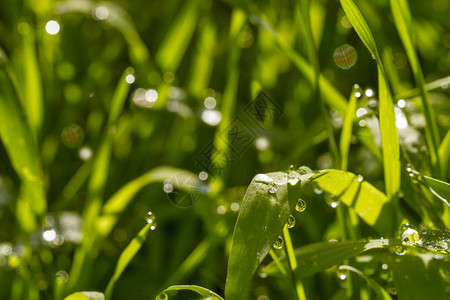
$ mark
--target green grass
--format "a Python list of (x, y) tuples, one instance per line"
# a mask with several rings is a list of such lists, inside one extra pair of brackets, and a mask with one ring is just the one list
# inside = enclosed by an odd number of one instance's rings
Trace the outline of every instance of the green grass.
[[(450, 228), (450, 91), (450, 26), (448, 1), (372, 1), (362, 0), (240, 1), (180, 0), (164, 1), (20, 1), (0, 1), (0, 259), (0, 299), (343, 299), (447, 299), (450, 295), (449, 262)], [(58, 21), (60, 31), (52, 36), (45, 31), (48, 20)], [(349, 54), (337, 47), (351, 45)], [(149, 224), (148, 211), (155, 217)]]

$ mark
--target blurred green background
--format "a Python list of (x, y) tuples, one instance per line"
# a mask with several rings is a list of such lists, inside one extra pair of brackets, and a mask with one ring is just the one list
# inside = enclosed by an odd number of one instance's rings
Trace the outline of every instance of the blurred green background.
[[(296, 54), (306, 58), (309, 44), (303, 37), (297, 1), (226, 1), (196, 0), (99, 2), (95, 1), (0, 0), (0, 44), (11, 62), (42, 165), (48, 212), (33, 231), (21, 227), (17, 204), (20, 182), (4, 147), (0, 145), (0, 299), (31, 299), (38, 294), (43, 299), (52, 299), (58, 294), (54, 276), (66, 278), (73, 266), (75, 250), (80, 247), (81, 223), (89, 197), (88, 181), (105, 136), (111, 137), (112, 149), (105, 176), (106, 183), (99, 196), (103, 203), (125, 184), (158, 166), (171, 166), (192, 172), (192, 180), (202, 188), (195, 195), (175, 188), (187, 182), (170, 182), (162, 180), (139, 189), (132, 202), (120, 211), (118, 222), (101, 244), (76, 285), (76, 290), (104, 290), (121, 252), (143, 226), (148, 210), (156, 216), (157, 228), (150, 232), (142, 248), (116, 284), (113, 299), (150, 299), (170, 284), (198, 284), (222, 294), (233, 227), (245, 189), (255, 174), (287, 169), (289, 165), (306, 165), (314, 169), (338, 168), (330, 150), (326, 123), (330, 124), (334, 139), (339, 142), (346, 102), (355, 84), (359, 84), (358, 108), (350, 150), (348, 170), (357, 174), (384, 191), (382, 164), (380, 159), (378, 123), (377, 118), (377, 71), (375, 62), (352, 28), (337, 0), (312, 0), (311, 22), (321, 73), (337, 90), (330, 94), (323, 90), (319, 98), (313, 88), (314, 69), (304, 60), (306, 67), (295, 61)], [(398, 109), (396, 113), (403, 158), (425, 174), (431, 174), (429, 156), (424, 137), (424, 117), (420, 111), (411, 70), (394, 25), (387, 0), (356, 1), (369, 24), (382, 55)], [(418, 53), (427, 83), (432, 82), (430, 97), (442, 139), (450, 127), (449, 79), (450, 67), (450, 2), (446, 0), (410, 1)], [(311, 194), (307, 213), (298, 218), (292, 237), (295, 246), (342, 238), (336, 224), (335, 204), (321, 194)], [(304, 284), (311, 299), (330, 299), (342, 290), (333, 273), (325, 272), (307, 279)], [(256, 299), (289, 299), (289, 283), (274, 279), (255, 278), (251, 296)], [(127, 99), (118, 119), (112, 126), (108, 122), (115, 89), (123, 89)], [(411, 205), (422, 195), (403, 191), (413, 200), (402, 202), (404, 211), (418, 224), (421, 220), (420, 210)], [(238, 145), (231, 142), (226, 132), (234, 123), (246, 131), (246, 138)], [(374, 236), (373, 230), (360, 224), (359, 236)], [(254, 109), (262, 109), (262, 119), (254, 118)], [(325, 102), (325, 111), (321, 114), (320, 103)], [(213, 161), (209, 147), (216, 149)]]

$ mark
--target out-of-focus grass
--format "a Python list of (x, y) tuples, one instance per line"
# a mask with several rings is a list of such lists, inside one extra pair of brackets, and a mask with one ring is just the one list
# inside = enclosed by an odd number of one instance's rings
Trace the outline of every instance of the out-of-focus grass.
[[(394, 212), (402, 219), (425, 228), (450, 227), (450, 209), (406, 170), (408, 166), (423, 175), (449, 181), (450, 115), (449, 94), (450, 4), (443, 0), (429, 2), (409, 1), (410, 13), (395, 6), (407, 2), (355, 0), (373, 35), (376, 61), (372, 59), (360, 29), (336, 1), (273, 1), (249, 2), (197, 0), (184, 1), (21, 1), (5, 0), (0, 2), (0, 46), (6, 53), (0, 57), (0, 276), (0, 299), (52, 299), (73, 291), (105, 290), (121, 253), (144, 224), (148, 210), (154, 213), (158, 224), (114, 285), (113, 298), (141, 299), (155, 296), (172, 284), (198, 284), (223, 295), (232, 234), (246, 186), (255, 174), (283, 170), (291, 164), (320, 169), (336, 167), (361, 175), (374, 187), (399, 200)], [(290, 233), (294, 247), (323, 241), (344, 239), (355, 224), (345, 212), (338, 219), (332, 196), (309, 192), (307, 209)], [(331, 298), (342, 294), (342, 287), (328, 270), (302, 281), (308, 298)], [(283, 280), (254, 278), (250, 289), (252, 298), (263, 296), (279, 299), (292, 297), (290, 284)], [(362, 238), (397, 231), (392, 220), (383, 221), (364, 213), (357, 229)], [(353, 46), (357, 59), (338, 68), (333, 58), (336, 49), (345, 44)], [(237, 145), (232, 133), (237, 123), (248, 134)], [(56, 34), (50, 36), (45, 27), (53, 19), (61, 26)], [(260, 95), (267, 95), (260, 116), (253, 114)], [(342, 161), (339, 165), (329, 141), (336, 139)], [(376, 282), (385, 289), (393, 283), (382, 278)], [(363, 267), (378, 268), (375, 262), (358, 264)], [(404, 287), (399, 277), (393, 282)], [(12, 64), (5, 66), (6, 55)]]

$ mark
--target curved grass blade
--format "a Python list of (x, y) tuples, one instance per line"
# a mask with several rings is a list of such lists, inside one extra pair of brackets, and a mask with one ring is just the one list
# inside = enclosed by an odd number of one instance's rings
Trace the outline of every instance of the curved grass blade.
[(152, 227), (152, 223), (147, 223), (144, 227), (133, 239), (122, 253), (119, 258), (113, 275), (109, 282), (105, 291), (105, 299), (108, 300), (110, 299), (113, 291), (114, 286), (116, 282), (126, 267), (137, 253), (141, 247), (149, 231)]
[(275, 240), (279, 237), (286, 222), (297, 202), (300, 192), (302, 186), (313, 173), (301, 175), (296, 172), (291, 172), (289, 176), (294, 175), (295, 177), (291, 183), (288, 182), (288, 175), (283, 172), (275, 172), (277, 173), (259, 174), (254, 177), (244, 197), (241, 209), (239, 213), (234, 231), (231, 251), (228, 264), (228, 271), (225, 288), (225, 299), (241, 299), (245, 293), (250, 281), (258, 266), (269, 252)]
[(342, 130), (340, 141), (341, 166), (341, 169), (345, 171), (347, 170), (348, 162), (348, 155), (350, 147), (351, 141), (353, 122), (355, 118), (357, 99), (355, 95), (355, 86), (351, 93), (350, 100), (347, 106), (347, 110), (345, 114), (344, 123)]
[(394, 212), (390, 202), (386, 195), (367, 182), (362, 180), (360, 176), (347, 172), (335, 170), (327, 170), (319, 172), (310, 178), (310, 182), (317, 184), (320, 189), (335, 196), (335, 198), (351, 208), (363, 220), (372, 227), (379, 233), (386, 236), (390, 236), (393, 232), (393, 228), (397, 227), (393, 224)]
[[(296, 249), (295, 254), (297, 260), (298, 266), (296, 274), (299, 278), (304, 278), (312, 275), (318, 272), (329, 268), (340, 263), (345, 260), (370, 250), (379, 248), (390, 247), (401, 244), (400, 241), (394, 241), (386, 239), (380, 239), (376, 240), (369, 240), (334, 242), (325, 242), (312, 244)], [(274, 262), (272, 262), (261, 269), (261, 273), (272, 276), (280, 276), (281, 274), (278, 268)], [(286, 264), (285, 255), (279, 259), (285, 266)]]
[(439, 148), (438, 155), (439, 155), (439, 159), (441, 166), (441, 171), (444, 175), (444, 178), (447, 173), (450, 160), (450, 130), (448, 130)]
[(103, 293), (97, 292), (76, 292), (64, 298), (64, 300), (104, 300), (105, 298)]
[(171, 294), (175, 294), (176, 292), (183, 291), (190, 291), (194, 292), (198, 294), (203, 298), (207, 298), (213, 300), (222, 300), (224, 299), (217, 294), (207, 289), (200, 286), (192, 285), (173, 285), (175, 286), (171, 286), (160, 293), (156, 298), (156, 300), (164, 299), (168, 299), (167, 296)]
[(383, 67), (382, 61), (372, 34), (368, 26), (361, 13), (352, 0), (340, 0), (342, 6), (347, 16), (361, 40), (366, 46), (376, 61), (378, 66), (379, 95), (380, 107), (380, 128), (382, 141), (383, 159), (386, 192), (389, 198), (395, 198), (400, 188), (400, 178), (399, 143), (397, 129), (395, 125), (395, 117), (393, 107), (392, 96), (387, 81), (387, 77)]
[(429, 189), (435, 195), (441, 200), (448, 206), (450, 207), (450, 184), (446, 182), (435, 179), (431, 177), (426, 176), (422, 176), (422, 180)]
[(363, 278), (374, 291), (378, 296), (379, 299), (388, 300), (392, 300), (392, 299), (385, 289), (379, 285), (376, 281), (369, 277), (359, 270), (350, 266), (343, 265), (338, 267), (341, 270), (348, 270), (353, 272), (357, 274)]
[[(0, 49), (0, 136), (11, 161), (12, 166), (17, 173), (23, 185), (21, 189), (28, 205), (36, 218), (40, 218), (44, 216), (46, 209), (46, 203), (44, 186), (42, 180), (42, 170), (36, 145), (33, 138), (33, 134), (23, 110), (18, 92), (16, 83), (8, 60), (2, 49)], [(34, 228), (29, 228), (30, 233)]]
[(413, 32), (411, 16), (408, 4), (406, 0), (391, 0), (390, 4), (396, 27), (401, 39), (413, 72), (417, 87), (419, 89), (422, 106), (426, 121), (425, 131), (426, 133), (427, 144), (430, 150), (431, 161), (436, 173), (439, 177), (444, 176), (439, 169), (440, 167), (438, 151), (440, 140), (437, 122), (432, 109), (427, 91), (423, 74), (413, 42)]
[(171, 180), (174, 187), (184, 190), (187, 192), (193, 192), (196, 190), (202, 191), (206, 189), (199, 179), (197, 175), (182, 169), (164, 166), (156, 168), (133, 180), (127, 183), (112, 196), (107, 201), (103, 206), (101, 215), (97, 220), (97, 233), (99, 238), (104, 238), (109, 234), (117, 221), (135, 195), (144, 187), (152, 183), (161, 182), (170, 179), (177, 179), (175, 180)]

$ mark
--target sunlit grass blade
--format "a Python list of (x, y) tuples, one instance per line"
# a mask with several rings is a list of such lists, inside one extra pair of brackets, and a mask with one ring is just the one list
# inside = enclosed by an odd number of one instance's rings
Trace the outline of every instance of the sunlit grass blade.
[(127, 183), (114, 194), (107, 201), (103, 206), (101, 214), (97, 220), (97, 233), (100, 238), (105, 237), (109, 234), (119, 218), (123, 213), (135, 195), (144, 187), (152, 183), (161, 182), (175, 178), (177, 180), (172, 180), (173, 187), (184, 190), (187, 192), (193, 192), (193, 189), (201, 190), (204, 189), (197, 175), (182, 169), (162, 166), (156, 168), (133, 180)]
[(382, 287), (373, 279), (370, 277), (366, 275), (361, 271), (355, 268), (350, 266), (342, 265), (343, 266), (339, 266), (339, 270), (348, 270), (357, 274), (364, 279), (377, 295), (379, 299), (388, 300), (392, 300), (392, 299), (388, 292)]
[(207, 289), (200, 286), (192, 285), (173, 285), (175, 286), (171, 286), (160, 293), (156, 298), (156, 300), (165, 299), (170, 299), (166, 297), (172, 297), (168, 295), (170, 295), (175, 294), (181, 291), (191, 291), (197, 293), (203, 299), (208, 298), (206, 299), (217, 300), (222, 300), (224, 299), (215, 293)]
[(190, 42), (196, 27), (199, 13), (199, 0), (190, 0), (185, 2), (179, 13), (176, 17), (160, 46), (155, 57), (161, 68), (164, 72), (168, 71), (172, 72), (176, 72)]
[(3, 51), (0, 48), (0, 136), (14, 168), (22, 183), (22, 191), (27, 203), (34, 215), (39, 219), (44, 216), (46, 209), (46, 203), (44, 186), (42, 180), (43, 174), (37, 149), (28, 121), (24, 114), (14, 77), (7, 58)]
[(119, 258), (113, 275), (109, 282), (105, 291), (105, 299), (107, 300), (111, 299), (112, 292), (115, 284), (124, 270), (139, 250), (145, 240), (145, 238), (152, 227), (152, 223), (147, 223), (144, 227), (133, 239), (122, 253)]
[[(296, 273), (300, 278), (304, 278), (329, 268), (342, 262), (345, 260), (358, 255), (364, 252), (374, 249), (389, 247), (400, 245), (400, 241), (385, 239), (377, 239), (373, 240), (346, 241), (342, 242), (326, 242), (310, 244), (297, 249), (295, 251), (297, 262), (299, 266)], [(278, 268), (274, 262), (272, 262), (262, 268), (260, 272), (270, 276), (280, 276), (281, 274)], [(286, 260), (284, 256), (279, 259), (286, 266)]]
[(445, 177), (448, 171), (448, 169), (450, 162), (450, 130), (448, 130), (439, 148), (438, 155), (439, 155), (439, 159), (441, 166), (441, 170)]
[(340, 139), (341, 168), (343, 171), (347, 171), (348, 161), (348, 155), (350, 147), (351, 141), (352, 132), (353, 124), (355, 117), (357, 99), (355, 95), (355, 88), (353, 88), (350, 96), (350, 100), (347, 106), (347, 110), (345, 115), (344, 122)]
[(78, 292), (71, 294), (68, 296), (63, 299), (65, 300), (104, 300), (105, 298), (103, 293), (90, 291), (85, 291), (81, 292)]
[(428, 94), (426, 90), (425, 82), (422, 70), (413, 42), (413, 26), (408, 4), (406, 0), (391, 0), (390, 3), (396, 27), (401, 39), (413, 72), (417, 87), (419, 89), (423, 112), (426, 120), (426, 124), (425, 128), (427, 143), (429, 150), (432, 164), (436, 175), (440, 177), (444, 176), (439, 169), (440, 165), (439, 160), (438, 150), (440, 142), (440, 138), (436, 119), (432, 110)]
[(199, 23), (201, 31), (197, 46), (197, 52), (195, 55), (192, 68), (191, 67), (192, 73), (189, 82), (189, 92), (197, 98), (201, 98), (205, 89), (207, 88), (209, 84), (214, 62), (214, 51), (217, 46), (217, 29), (215, 23), (212, 22), (209, 17), (202, 18)]
[(228, 270), (225, 288), (225, 295), (227, 299), (241, 299), (246, 292), (251, 279), (257, 268), (271, 249), (273, 244), (281, 234), (286, 221), (290, 215), (298, 201), (300, 193), (301, 187), (312, 174), (300, 175), (295, 172), (291, 172), (289, 176), (295, 176), (293, 184), (287, 182), (287, 174), (283, 172), (259, 174), (254, 177), (244, 197), (238, 218), (235, 226), (231, 251), (228, 263)]
[[(433, 91), (437, 89), (446, 89), (449, 85), (450, 87), (450, 76), (433, 81), (426, 84), (425, 83), (425, 87), (426, 91)], [(395, 99), (408, 99), (416, 97), (420, 95), (420, 90), (416, 88), (409, 90), (403, 91), (396, 95)]]
[(379, 66), (378, 75), (380, 105), (379, 103), (380, 119), (380, 129), (382, 141), (383, 162), (384, 170), (386, 192), (389, 198), (397, 197), (396, 196), (400, 188), (400, 177), (399, 142), (398, 134), (396, 126), (391, 93), (390, 93), (388, 84), (381, 68)]
[(76, 285), (81, 275), (82, 269), (85, 263), (86, 256), (90, 255), (92, 247), (96, 237), (96, 221), (101, 209), (103, 198), (103, 193), (108, 176), (113, 139), (113, 135), (111, 131), (112, 127), (117, 121), (123, 104), (128, 94), (131, 85), (125, 80), (130, 71), (128, 68), (122, 75), (114, 93), (113, 98), (110, 108), (110, 116), (98, 150), (93, 163), (93, 171), (90, 177), (88, 185), (88, 199), (83, 214), (83, 225), (82, 230), (83, 238), (81, 247), (76, 252), (69, 279), (69, 290), (73, 289)]
[(44, 110), (43, 96), (41, 74), (37, 58), (36, 47), (36, 42), (34, 29), (30, 27), (28, 33), (23, 36), (23, 62), (22, 60), (24, 79), (24, 107), (27, 113), (30, 124), (30, 127), (36, 138), (39, 134), (42, 126)]
[(395, 125), (395, 117), (393, 107), (392, 98), (382, 61), (372, 34), (368, 26), (361, 13), (352, 0), (341, 0), (341, 4), (347, 16), (361, 40), (366, 46), (376, 61), (378, 66), (379, 101), (380, 105), (379, 111), (380, 115), (380, 129), (381, 133), (384, 171), (386, 191), (389, 198), (395, 198), (400, 188), (400, 173), (399, 150), (399, 143), (397, 129)]
[(448, 206), (450, 207), (450, 184), (446, 182), (435, 179), (431, 177), (425, 176), (423, 176), (423, 181), (433, 194), (435, 195), (441, 200)]
[(393, 232), (395, 225), (393, 221), (394, 213), (393, 208), (387, 196), (363, 179), (361, 176), (357, 176), (351, 173), (335, 170), (328, 170), (317, 173), (311, 177), (310, 182), (317, 184), (319, 188), (328, 193), (332, 194), (337, 199), (349, 207), (363, 220), (372, 227), (379, 233), (386, 236), (390, 236)]

